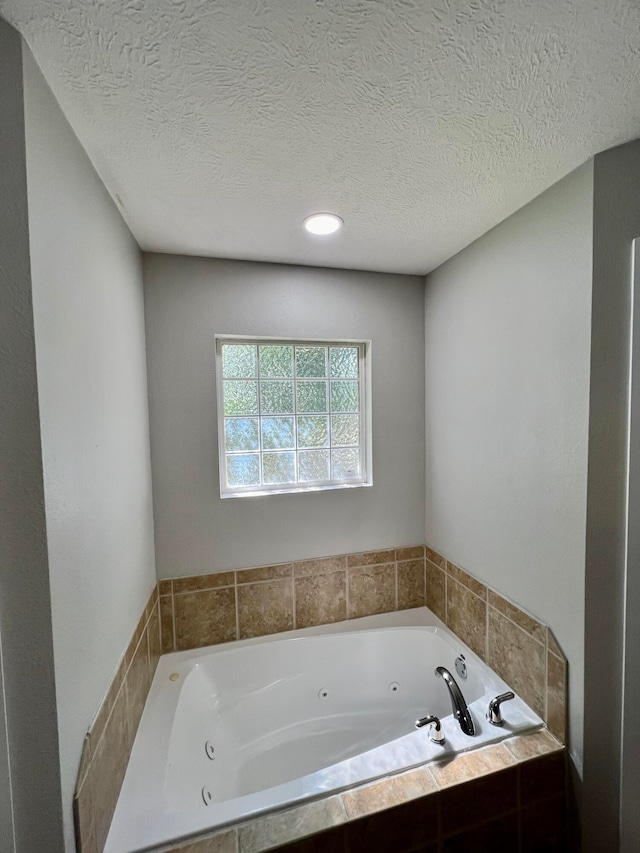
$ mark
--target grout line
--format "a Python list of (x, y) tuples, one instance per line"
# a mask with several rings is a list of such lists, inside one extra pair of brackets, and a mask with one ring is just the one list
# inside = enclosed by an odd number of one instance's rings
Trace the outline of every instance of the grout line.
[[(239, 598), (237, 582), (234, 586), (234, 596), (236, 632), (236, 639), (239, 640), (240, 638), (240, 631), (239, 608)], [(234, 573), (234, 577), (235, 575), (238, 573)]]
[[(546, 650), (546, 643), (538, 639), (521, 626), (519, 625), (508, 616), (501, 611), (489, 604), (488, 603), (488, 607), (495, 611), (499, 615), (505, 619), (513, 626), (517, 628), (521, 631), (528, 637)], [(548, 626), (541, 626), (546, 628)]]
[(350, 585), (349, 572), (347, 567), (345, 570), (345, 593), (346, 613), (346, 617), (348, 621), (351, 618), (350, 613)]
[(398, 608), (398, 565), (397, 560), (394, 563), (394, 570), (395, 592), (394, 596), (395, 598), (395, 609), (397, 612)]
[(548, 628), (545, 632), (544, 661), (544, 719), (546, 725), (549, 717), (549, 679), (548, 654), (549, 656), (548, 647)]
[[(180, 592), (173, 593), (173, 596), (181, 596), (194, 594), (202, 592), (207, 592), (217, 590), (233, 588), (236, 584), (227, 584), (222, 586), (204, 587), (195, 589), (187, 590)], [(255, 583), (263, 583), (268, 581), (261, 581)], [(162, 597), (168, 597), (167, 595)]]
[(176, 624), (175, 613), (175, 597), (173, 593), (173, 584), (172, 587), (171, 603), (172, 623), (173, 645), (173, 650), (174, 652), (177, 648)]
[(292, 592), (293, 623), (293, 630), (296, 630), (297, 626), (297, 614), (295, 580), (292, 570), (291, 578)]
[(490, 617), (489, 608), (490, 606), (487, 598), (486, 606), (485, 621), (485, 663), (487, 663), (489, 659), (489, 637), (490, 633), (489, 628)]
[(426, 565), (426, 561), (424, 557), (422, 558), (423, 566), (423, 602), (424, 606), (427, 606), (427, 580)]

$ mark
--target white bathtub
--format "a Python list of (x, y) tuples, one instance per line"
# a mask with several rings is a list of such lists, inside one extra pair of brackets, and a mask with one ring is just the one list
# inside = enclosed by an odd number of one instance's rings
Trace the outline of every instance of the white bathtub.
[[(484, 718), (491, 697), (510, 689), (426, 607), (163, 656), (159, 663), (139, 728), (104, 853), (131, 853), (180, 840), (257, 814), (348, 787), (463, 750), (471, 749), (543, 725), (539, 717), (517, 697), (503, 705), (504, 728), (492, 726)], [(452, 715), (448, 689), (434, 672), (436, 666), (446, 666), (458, 681), (476, 724), (476, 736), (465, 736)], [(447, 745), (432, 744), (426, 728), (415, 730), (415, 719), (432, 713), (441, 718)], [(454, 661), (463, 653), (468, 667), (466, 680), (457, 675)]]

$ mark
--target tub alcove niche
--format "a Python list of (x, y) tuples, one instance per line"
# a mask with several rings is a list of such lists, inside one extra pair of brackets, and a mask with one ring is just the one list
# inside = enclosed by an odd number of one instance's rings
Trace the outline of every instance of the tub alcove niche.
[[(120, 114), (115, 105), (137, 82), (108, 57), (116, 42), (82, 16), (96, 5), (80, 3), (72, 33), (36, 3), (22, 34), (0, 18), (0, 185), (6, 204), (0, 205), (0, 518), (0, 734), (0, 830), (10, 853), (254, 853), (276, 850), (294, 853), (455, 853), (461, 851), (616, 853), (623, 830), (620, 743), (636, 731), (617, 716), (604, 731), (595, 718), (600, 692), (622, 708), (626, 517), (631, 235), (640, 234), (640, 141), (574, 160), (567, 154), (546, 186), (524, 178), (495, 226), (447, 254), (444, 233), (438, 263), (413, 268), (396, 252), (397, 264), (337, 263), (356, 231), (358, 199), (335, 243), (304, 243), (298, 259), (250, 252), (219, 258), (195, 227), (188, 244), (137, 227), (137, 203), (150, 197), (144, 171), (132, 164), (128, 191), (97, 143), (103, 123), (111, 126), (124, 164), (135, 147), (127, 131), (163, 69), (152, 45), (120, 51), (140, 74), (142, 98)], [(297, 341), (371, 343), (366, 402), (373, 477), (362, 486), (246, 497), (220, 496), (220, 458), (228, 451), (217, 399), (216, 337)], [(302, 659), (296, 674), (273, 676), (293, 715), (299, 683), (318, 709), (300, 722), (300, 738), (279, 741), (275, 712), (264, 752), (242, 738), (248, 703), (276, 696), (264, 679), (283, 650)], [(469, 750), (456, 726), (445, 685), (415, 652), (427, 635), (468, 698), (480, 735)], [(170, 121), (179, 142), (167, 176), (198, 160), (186, 149), (202, 124), (190, 98), (173, 98)], [(84, 32), (101, 58), (67, 80), (44, 44), (60, 34), (64, 56)], [(187, 724), (159, 744), (147, 800), (141, 791), (138, 758), (172, 713)], [(230, 211), (244, 187), (241, 149), (227, 157), (228, 196), (215, 181), (203, 188)], [(84, 101), (95, 66), (125, 76), (92, 104)], [(126, 802), (152, 834), (127, 841), (118, 798), (136, 791)], [(440, 754), (413, 719), (432, 713), (441, 718), (447, 744)], [(202, 708), (226, 713), (223, 743), (195, 726)], [(484, 710), (494, 693), (507, 692), (504, 729), (489, 729)], [(303, 650), (312, 646), (333, 651), (344, 689)], [(302, 241), (305, 208), (292, 223), (265, 213), (265, 224)], [(380, 690), (379, 704), (357, 709), (339, 704), (359, 690)], [(432, 239), (413, 215), (399, 235), (418, 243)], [(304, 742), (330, 755), (328, 768), (305, 765)], [(316, 184), (289, 180), (289, 156), (277, 185), (303, 195)], [(402, 158), (386, 155), (395, 193), (402, 185)], [(176, 775), (196, 735), (193, 779)], [(346, 636), (363, 653), (351, 670), (340, 644)], [(145, 163), (163, 163), (160, 150), (143, 140)], [(230, 762), (224, 746), (234, 740), (247, 762)], [(336, 753), (325, 746), (335, 701)], [(335, 414), (329, 402), (320, 413), (328, 437)], [(311, 377), (331, 400), (330, 356), (327, 377)], [(394, 4), (372, 3), (372, 13), (396, 16)], [(470, 674), (465, 682), (454, 664), (463, 653)], [(275, 782), (253, 789), (270, 764)], [(202, 163), (217, 163), (214, 145), (201, 154)], [(335, 185), (339, 158), (334, 151), (328, 171)], [(385, 667), (390, 647), (401, 677)], [(1, 13), (9, 15), (21, 0), (6, 0)], [(158, 200), (156, 225), (169, 206)], [(195, 184), (188, 198), (198, 216)], [(273, 804), (259, 799), (274, 788)]]

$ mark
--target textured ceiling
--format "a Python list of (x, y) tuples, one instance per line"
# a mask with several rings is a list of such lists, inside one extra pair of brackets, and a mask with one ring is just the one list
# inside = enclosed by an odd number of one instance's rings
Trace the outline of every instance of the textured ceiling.
[[(149, 250), (413, 273), (428, 272), (597, 152), (640, 135), (640, 2), (633, 0), (292, 0), (0, 0), (0, 13), (22, 32), (69, 120), (142, 247)], [(346, 226), (336, 238), (308, 237), (300, 225), (308, 213), (326, 210), (340, 213)]]

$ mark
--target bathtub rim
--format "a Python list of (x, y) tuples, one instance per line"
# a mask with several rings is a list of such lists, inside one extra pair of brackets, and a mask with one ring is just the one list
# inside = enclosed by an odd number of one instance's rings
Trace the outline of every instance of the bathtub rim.
[[(413, 629), (427, 628), (442, 636), (449, 645), (460, 649), (468, 660), (474, 661), (491, 672), (497, 681), (506, 685), (501, 678), (426, 606), (402, 611), (397, 611), (324, 625), (305, 628), (200, 648), (167, 653), (161, 657), (149, 696), (151, 697), (155, 683), (165, 679), (170, 667), (204, 657), (236, 651), (253, 646), (335, 634), (344, 635), (358, 634), (364, 631), (404, 628)], [(239, 817), (235, 816), (205, 828), (199, 825), (188, 831), (182, 830), (169, 838), (150, 840), (148, 844), (131, 847), (131, 851), (148, 851), (162, 849), (200, 837), (205, 833), (213, 833), (235, 825), (281, 811), (294, 808), (390, 777), (414, 770), (438, 760), (436, 756), (421, 760), (344, 785), (312, 794), (306, 794), (295, 800), (284, 803), (280, 802), (255, 809)], [(544, 727), (544, 723), (529, 707), (524, 705), (536, 721), (518, 732), (498, 729), (491, 731), (492, 738), (455, 748), (455, 754), (474, 751), (490, 745), (494, 745), (525, 732), (531, 732)], [(112, 849), (119, 852), (126, 848), (110, 846), (110, 837), (118, 815), (117, 806), (105, 849), (109, 853)], [(122, 785), (121, 796), (126, 794), (127, 784)], [(135, 755), (135, 743), (131, 758)]]

